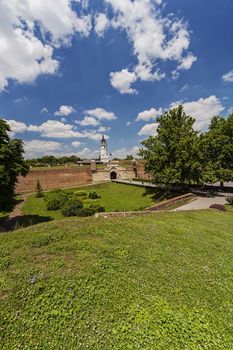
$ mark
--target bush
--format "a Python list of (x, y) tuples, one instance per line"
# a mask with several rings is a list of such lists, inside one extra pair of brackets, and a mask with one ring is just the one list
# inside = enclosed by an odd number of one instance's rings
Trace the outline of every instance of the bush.
[(83, 190), (78, 190), (73, 193), (75, 195), (73, 196), (82, 197), (87, 197), (88, 194), (87, 191)]
[(89, 198), (92, 199), (97, 199), (102, 197), (100, 196), (95, 192), (90, 192), (89, 194)]
[(79, 211), (83, 208), (83, 203), (79, 200), (71, 199), (63, 206), (62, 210), (62, 214), (66, 217), (77, 216)]
[(105, 212), (105, 207), (97, 204), (93, 204), (88, 208), (95, 210), (95, 212)]
[(230, 196), (229, 195), (226, 199), (228, 203), (228, 204), (233, 205), (233, 195)]
[(80, 217), (86, 217), (93, 216), (95, 214), (95, 210), (91, 208), (83, 208), (85, 209), (81, 209), (77, 212), (77, 216)]
[(64, 205), (69, 199), (69, 195), (65, 192), (61, 190), (57, 189), (59, 190), (54, 190), (45, 195), (46, 209), (49, 210), (56, 210), (61, 209)]
[(221, 211), (226, 211), (226, 207), (225, 209), (224, 205), (218, 204), (213, 204), (208, 208), (215, 209)]

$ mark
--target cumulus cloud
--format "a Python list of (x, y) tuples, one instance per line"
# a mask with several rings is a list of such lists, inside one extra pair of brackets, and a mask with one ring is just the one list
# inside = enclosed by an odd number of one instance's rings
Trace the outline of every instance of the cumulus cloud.
[(82, 143), (78, 141), (74, 141), (73, 143), (72, 141), (72, 146), (76, 148), (79, 148), (81, 144)]
[(161, 108), (160, 107), (157, 111), (155, 108), (151, 108), (150, 110), (146, 110), (142, 112), (139, 113), (136, 119), (136, 121), (144, 121), (155, 120), (163, 113), (163, 109)]
[(212, 117), (218, 115), (225, 109), (222, 104), (219, 98), (218, 98), (214, 95), (213, 95), (206, 98), (200, 98), (199, 100), (195, 101), (188, 102), (182, 103), (182, 101), (180, 101), (172, 103), (170, 107), (173, 108), (179, 105), (180, 104), (182, 104), (186, 113), (191, 116), (195, 118), (196, 120), (194, 127), (198, 130), (203, 130), (207, 129)]
[(225, 82), (233, 82), (233, 70), (223, 75), (222, 78)]
[(109, 20), (106, 15), (105, 13), (98, 13), (95, 17), (95, 29), (96, 33), (100, 36), (103, 36), (104, 32), (108, 29), (109, 25), (110, 25)]
[(26, 130), (27, 132), (27, 125), (24, 123), (19, 121), (13, 120), (4, 120), (7, 122), (11, 129), (11, 134), (10, 132), (11, 137), (13, 137), (17, 134), (20, 134), (25, 132)]
[(104, 133), (111, 130), (111, 127), (102, 126), (98, 128), (97, 132)]
[[(12, 137), (16, 134), (27, 132), (35, 132), (39, 133), (41, 137), (48, 138), (66, 139), (73, 138), (85, 138), (97, 141), (101, 140), (102, 134), (95, 130), (91, 130), (77, 131), (74, 125), (65, 123), (55, 120), (49, 120), (39, 125), (34, 125), (32, 124), (28, 125), (22, 122), (13, 120), (6, 120), (10, 126), (12, 130)], [(106, 139), (109, 139), (108, 135), (105, 135)]]
[(45, 107), (41, 109), (41, 114), (48, 113), (48, 109)]
[(50, 154), (58, 151), (62, 149), (62, 144), (58, 142), (52, 141), (34, 140), (30, 140), (32, 141), (24, 141), (24, 145), (25, 155), (26, 158), (33, 158), (41, 156), (45, 154)]
[[(91, 29), (91, 16), (78, 16), (71, 6), (72, 0), (57, 0), (52, 2), (45, 0), (36, 1), (32, 0), (9, 0), (0, 2), (0, 50), (1, 54), (0, 59), (0, 92), (6, 89), (10, 80), (14, 80), (20, 83), (28, 83), (32, 82), (39, 76), (45, 74), (55, 74), (59, 68), (59, 64), (58, 60), (54, 58), (54, 49), (60, 46), (69, 44), (72, 36), (76, 33), (87, 36)], [(40, 35), (37, 34), (39, 30)]]
[(122, 94), (134, 94), (138, 92), (135, 89), (131, 88), (131, 84), (133, 84), (137, 79), (136, 74), (133, 72), (129, 72), (128, 69), (122, 69), (122, 70), (118, 72), (114, 72), (110, 73), (110, 81), (112, 86), (116, 89)]
[(149, 123), (145, 125), (140, 129), (140, 131), (138, 133), (139, 136), (145, 136), (156, 135), (158, 126), (158, 123)]
[(99, 121), (94, 118), (90, 116), (85, 116), (83, 120), (79, 121), (76, 121), (76, 123), (81, 125), (82, 126), (97, 126), (99, 125)]
[(127, 0), (105, 0), (111, 7), (114, 15), (111, 24), (114, 28), (118, 28), (125, 31), (129, 40), (133, 47), (134, 54), (137, 58), (137, 63), (130, 73), (126, 68), (119, 72), (110, 73), (110, 80), (113, 87), (117, 89), (122, 93), (135, 93), (136, 91), (130, 86), (139, 79), (145, 81), (161, 80), (165, 77), (165, 73), (160, 71), (158, 66), (160, 61), (174, 61), (177, 65), (176, 70), (186, 69), (190, 69), (192, 65), (197, 59), (191, 52), (187, 53), (190, 43), (190, 35), (186, 23), (181, 20), (176, 19), (174, 15), (164, 16), (160, 7), (162, 1), (139, 0), (135, 1)]
[(64, 105), (60, 106), (59, 110), (55, 112), (55, 115), (60, 116), (66, 116), (70, 115), (70, 114), (75, 112), (75, 109), (71, 106)]
[(127, 148), (123, 148), (115, 150), (112, 154), (113, 158), (117, 158), (122, 159), (126, 157), (128, 155), (134, 155), (132, 156), (136, 157), (139, 150), (139, 147), (137, 146), (133, 146), (135, 147)]
[(112, 112), (106, 111), (105, 109), (101, 108), (96, 108), (94, 109), (90, 109), (85, 111), (85, 113), (89, 116), (90, 116), (99, 120), (107, 120), (109, 121), (117, 119), (116, 115)]

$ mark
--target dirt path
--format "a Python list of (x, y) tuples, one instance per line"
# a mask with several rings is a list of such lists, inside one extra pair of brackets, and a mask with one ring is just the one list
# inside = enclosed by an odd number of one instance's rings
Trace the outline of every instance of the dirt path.
[(223, 205), (227, 204), (226, 197), (228, 195), (221, 195), (223, 196), (217, 195), (219, 196), (207, 197), (197, 197), (196, 200), (193, 201), (182, 206), (172, 210), (173, 211), (183, 211), (196, 210), (207, 209), (213, 204), (219, 204)]
[(19, 219), (23, 214), (22, 213), (22, 208), (25, 202), (29, 195), (30, 194), (25, 194), (21, 196), (20, 197), (20, 202), (17, 204), (15, 206), (12, 212), (10, 213), (8, 218), (7, 219), (0, 228), (0, 232), (10, 231), (14, 230), (17, 225), (17, 223)]

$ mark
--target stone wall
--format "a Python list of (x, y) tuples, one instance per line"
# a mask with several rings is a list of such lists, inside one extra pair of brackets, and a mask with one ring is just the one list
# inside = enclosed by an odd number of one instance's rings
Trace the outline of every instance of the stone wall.
[(91, 183), (92, 181), (92, 174), (90, 168), (84, 169), (77, 168), (71, 167), (60, 169), (52, 169), (41, 170), (43, 169), (35, 170), (31, 170), (26, 177), (19, 177), (19, 181), (16, 188), (16, 192), (19, 193), (34, 192), (37, 180), (39, 180), (43, 190), (47, 190), (57, 188), (73, 187), (76, 186)]
[(136, 169), (137, 167), (137, 178), (140, 179), (146, 180), (150, 180), (152, 179), (151, 175), (145, 172), (145, 166), (143, 161), (138, 161), (137, 164)]

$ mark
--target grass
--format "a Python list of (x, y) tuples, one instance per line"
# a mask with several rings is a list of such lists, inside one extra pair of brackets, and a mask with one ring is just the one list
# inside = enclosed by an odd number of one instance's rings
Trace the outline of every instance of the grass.
[(233, 214), (229, 212), (203, 211), (199, 212), (157, 214), (147, 217), (99, 219), (94, 218), (65, 220), (38, 225), (6, 234), (0, 235), (0, 265), (1, 299), (0, 308), (1, 350), (16, 349), (56, 349), (125, 350), (129, 349), (152, 350), (198, 350), (204, 349), (215, 350), (232, 349), (233, 339), (233, 266), (232, 262), (233, 240)]
[[(146, 195), (145, 189), (141, 187), (130, 186), (122, 184), (112, 183), (106, 183), (93, 186), (84, 187), (80, 188), (73, 188), (66, 191), (73, 192), (79, 189), (82, 190), (86, 190), (90, 192), (96, 191), (95, 192), (102, 197), (96, 200), (86, 199), (84, 202), (85, 207), (87, 207), (91, 204), (100, 204), (104, 206), (107, 211), (125, 211), (138, 210), (143, 209), (152, 205), (153, 201), (152, 194), (148, 192)], [(27, 200), (23, 207), (23, 213), (26, 215), (38, 215), (46, 217), (50, 217), (56, 220), (63, 218), (63, 217), (60, 211), (50, 211), (46, 210), (45, 203), (43, 198), (36, 198), (33, 194)]]

